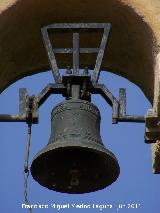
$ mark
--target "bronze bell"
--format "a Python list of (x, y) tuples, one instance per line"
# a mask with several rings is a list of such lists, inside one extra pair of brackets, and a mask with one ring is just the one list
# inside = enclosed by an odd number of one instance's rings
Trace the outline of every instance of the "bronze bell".
[(48, 145), (35, 156), (31, 166), (31, 174), (36, 181), (43, 186), (55, 191), (67, 193), (84, 193), (91, 192), (102, 189), (113, 183), (117, 178), (119, 176), (120, 170), (118, 162), (116, 158), (112, 152), (105, 148), (102, 142), (100, 134), (100, 113), (97, 107), (93, 104), (87, 101), (78, 99), (70, 99), (72, 100), (67, 100), (57, 105), (53, 110), (51, 116), (51, 134)]

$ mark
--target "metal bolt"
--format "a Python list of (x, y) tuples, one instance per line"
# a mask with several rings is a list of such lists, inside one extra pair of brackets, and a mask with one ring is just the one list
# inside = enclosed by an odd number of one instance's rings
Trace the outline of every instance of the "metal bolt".
[(89, 74), (88, 69), (88, 67), (85, 67), (83, 73), (83, 75), (88, 75)]
[(67, 65), (66, 74), (70, 74), (68, 75), (72, 74), (72, 71), (69, 65), (68, 67)]

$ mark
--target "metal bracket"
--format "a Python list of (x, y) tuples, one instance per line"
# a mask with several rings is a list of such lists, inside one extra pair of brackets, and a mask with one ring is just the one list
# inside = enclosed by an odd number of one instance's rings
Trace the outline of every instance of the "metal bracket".
[(145, 135), (145, 142), (148, 143), (156, 143), (157, 140), (160, 140), (160, 117), (159, 117), (157, 112), (153, 109), (150, 109), (147, 111), (146, 118)]
[[(82, 53), (98, 53), (97, 56), (96, 62), (93, 73), (92, 77), (92, 81), (93, 83), (97, 83), (99, 78), (100, 70), (103, 58), (106, 45), (108, 40), (109, 34), (111, 28), (111, 24), (109, 23), (86, 23), (68, 24), (62, 23), (64, 24), (53, 24), (46, 26), (41, 29), (44, 45), (47, 52), (50, 65), (54, 79), (57, 84), (62, 83), (62, 81), (55, 57), (55, 53), (63, 53), (68, 54), (72, 53), (73, 55), (73, 75), (79, 75), (79, 54)], [(73, 30), (73, 48), (53, 48), (49, 36), (49, 32), (56, 31), (64, 31), (62, 30), (68, 31)], [(99, 48), (80, 48), (79, 45), (79, 32), (84, 31), (84, 30), (89, 31), (95, 31), (103, 30), (103, 34), (101, 42)]]
[(118, 121), (121, 122), (132, 122), (141, 123), (145, 123), (145, 116), (129, 115), (126, 114), (126, 89), (124, 88), (120, 88), (119, 91), (119, 114)]
[(91, 93), (94, 94), (100, 94), (112, 108), (112, 123), (115, 124), (118, 122), (119, 107), (119, 103), (118, 101), (107, 88), (104, 84), (97, 84), (93, 85), (93, 88), (91, 88)]
[(19, 89), (19, 113), (18, 115), (0, 114), (0, 122), (24, 122), (28, 123), (30, 122), (34, 124), (37, 124), (38, 122), (38, 111), (37, 98), (34, 96), (28, 96), (28, 94), (26, 88), (23, 88)]
[(145, 123), (145, 117), (143, 116), (127, 115), (126, 112), (126, 89), (122, 88), (120, 88), (119, 93), (119, 100), (116, 99), (104, 84), (95, 84), (92, 90), (93, 95), (94, 94), (101, 94), (102, 96), (106, 101), (112, 108), (112, 122), (113, 124), (117, 124), (119, 122), (132, 122)]
[(29, 96), (27, 92), (26, 88), (23, 88), (19, 89), (19, 113), (18, 115), (0, 114), (0, 122), (24, 122), (28, 123), (37, 124), (38, 122), (38, 116), (39, 118), (38, 111), (39, 107), (42, 105), (51, 94), (66, 94), (66, 87), (62, 84), (49, 84), (36, 96)]
[(66, 87), (62, 84), (48, 84), (37, 96), (37, 103), (39, 108), (46, 100), (51, 94), (60, 94), (64, 95), (66, 92)]

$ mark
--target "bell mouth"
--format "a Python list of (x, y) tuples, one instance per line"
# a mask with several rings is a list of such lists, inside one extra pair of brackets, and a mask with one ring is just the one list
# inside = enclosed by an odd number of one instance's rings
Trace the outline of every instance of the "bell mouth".
[(31, 166), (31, 173), (34, 179), (41, 185), (51, 190), (64, 193), (77, 194), (93, 192), (104, 188), (108, 186), (114, 182), (118, 178), (120, 171), (119, 165), (117, 160), (113, 154), (109, 150), (102, 148), (103, 150), (98, 149), (89, 147), (75, 146), (68, 146), (65, 142), (65, 147), (62, 146), (55, 148), (53, 144), (48, 146), (39, 153), (34, 159)]

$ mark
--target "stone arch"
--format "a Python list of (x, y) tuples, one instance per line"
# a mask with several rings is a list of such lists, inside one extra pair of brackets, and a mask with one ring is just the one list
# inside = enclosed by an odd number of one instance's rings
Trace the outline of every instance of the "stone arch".
[[(40, 27), (53, 23), (100, 22), (112, 22), (112, 31), (109, 44), (104, 58), (103, 69), (108, 70), (121, 76), (125, 77), (139, 86), (150, 101), (156, 107), (159, 101), (159, 82), (160, 64), (159, 55), (160, 33), (159, 29), (160, 21), (160, 5), (159, 0), (93, 0), (44, 0), (3, 0), (0, 4), (0, 93), (12, 83), (25, 76), (49, 69), (47, 58), (42, 42), (40, 32)], [(91, 56), (81, 61), (81, 66), (86, 65), (90, 67), (94, 62)], [(61, 57), (62, 61), (59, 65), (63, 67), (69, 63), (66, 57)], [(88, 46), (90, 43), (90, 38), (87, 42)], [(92, 41), (96, 40), (96, 35)]]
[[(28, 75), (49, 69), (45, 51), (43, 47), (39, 29), (46, 24), (64, 22), (112, 22), (112, 30), (109, 43), (104, 60), (103, 67), (104, 70), (108, 70), (127, 78), (139, 86), (152, 103), (153, 99), (154, 89), (154, 53), (157, 49), (156, 38), (150, 25), (144, 21), (141, 15), (137, 13), (133, 6), (129, 4), (129, 1), (112, 0), (108, 1), (102, 0), (96, 0), (92, 1), (88, 0), (70, 0), (66, 2), (63, 0), (47, 0), (43, 3), (39, 0), (35, 1), (31, 0), (22, 0), (16, 1), (10, 0), (10, 7), (2, 10), (0, 21), (0, 42), (1, 46), (0, 56), (1, 60), (0, 65), (0, 78), (1, 84), (0, 89), (1, 91), (13, 82), (27, 75)], [(84, 60), (82, 60), (81, 65), (86, 65), (90, 66), (95, 62), (91, 56)], [(67, 59), (63, 57), (59, 67), (63, 67), (68, 63)]]

